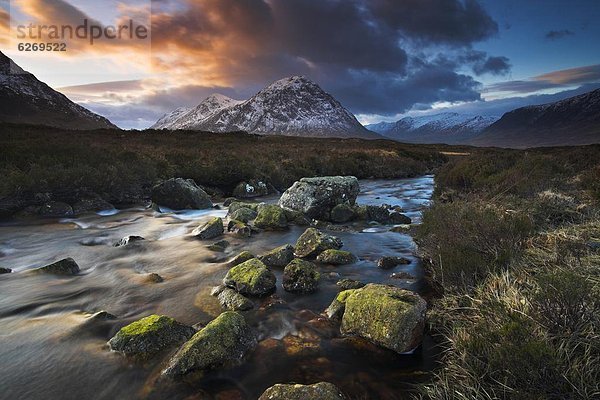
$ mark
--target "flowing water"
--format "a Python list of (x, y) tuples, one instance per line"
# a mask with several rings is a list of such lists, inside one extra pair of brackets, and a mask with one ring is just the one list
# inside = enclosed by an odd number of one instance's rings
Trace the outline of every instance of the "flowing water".
[[(293, 226), (286, 232), (264, 232), (247, 239), (226, 238), (232, 243), (225, 253), (214, 253), (205, 248), (206, 243), (191, 238), (188, 233), (210, 216), (225, 216), (226, 211), (216, 210), (175, 213), (162, 213), (140, 208), (73, 219), (27, 221), (0, 225), (0, 266), (12, 268), (14, 273), (0, 276), (0, 399), (255, 399), (268, 387), (276, 383), (329, 381), (339, 386), (350, 398), (371, 399), (407, 399), (410, 387), (426, 378), (435, 361), (434, 349), (429, 338), (413, 354), (399, 355), (355, 339), (339, 337), (339, 328), (320, 315), (338, 292), (337, 281), (342, 278), (395, 285), (422, 292), (420, 264), (414, 255), (415, 245), (410, 236), (389, 231), (389, 226), (357, 225), (331, 232), (343, 240), (345, 249), (354, 253), (361, 260), (353, 265), (321, 268), (322, 277), (319, 292), (309, 295), (288, 294), (280, 287), (282, 270), (275, 270), (279, 287), (273, 296), (255, 300), (255, 310), (244, 313), (260, 335), (260, 344), (242, 366), (212, 372), (199, 379), (173, 383), (159, 379), (160, 372), (173, 348), (144, 363), (130, 360), (109, 350), (106, 343), (122, 326), (153, 313), (168, 315), (187, 325), (206, 324), (222, 311), (217, 299), (209, 295), (211, 288), (219, 284), (227, 271), (226, 261), (244, 249), (258, 255), (285, 243), (293, 244), (305, 228)], [(362, 181), (358, 203), (400, 205), (415, 222), (419, 221), (421, 211), (428, 203), (433, 190), (433, 176), (387, 181)], [(66, 257), (73, 257), (83, 270), (76, 277), (64, 277), (33, 273), (29, 271)], [(399, 254), (412, 260), (412, 264), (385, 271), (377, 269), (377, 258)], [(111, 245), (126, 235), (140, 235), (148, 240), (133, 245), (116, 248)], [(118, 317), (113, 320), (94, 319), (90, 315), (103, 309)], [(391, 279), (391, 273), (403, 271), (413, 275), (414, 279)], [(158, 273), (165, 279), (161, 284), (147, 281), (149, 273)]]

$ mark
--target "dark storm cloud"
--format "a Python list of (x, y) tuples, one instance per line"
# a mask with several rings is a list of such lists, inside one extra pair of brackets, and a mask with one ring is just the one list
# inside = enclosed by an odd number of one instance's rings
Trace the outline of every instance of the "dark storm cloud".
[(402, 32), (408, 36), (421, 38), (431, 42), (463, 45), (484, 39), (498, 33), (498, 25), (476, 0), (405, 0), (401, 1), (393, 0), (374, 0), (366, 2), (375, 17), (383, 21), (389, 26)]
[(494, 75), (506, 75), (511, 70), (511, 65), (507, 57), (499, 56), (493, 57), (488, 57), (484, 62), (473, 65), (473, 71), (478, 75), (482, 75), (488, 73)]
[(549, 31), (545, 34), (545, 38), (548, 40), (556, 40), (561, 39), (568, 36), (574, 35), (574, 32), (564, 29), (566, 30), (553, 30)]

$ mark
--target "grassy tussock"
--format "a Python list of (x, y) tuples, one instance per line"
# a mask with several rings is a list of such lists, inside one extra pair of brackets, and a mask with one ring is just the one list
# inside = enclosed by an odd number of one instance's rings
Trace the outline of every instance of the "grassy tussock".
[[(434, 303), (429, 313), (429, 325), (444, 349), (442, 364), (432, 383), (423, 387), (420, 396), (429, 399), (591, 399), (600, 397), (600, 215), (594, 187), (585, 177), (596, 174), (598, 159), (586, 160), (589, 148), (532, 152), (523, 161), (510, 150), (504, 155), (494, 151), (492, 160), (477, 155), (450, 165), (440, 176), (436, 203), (425, 215), (418, 237), (422, 250), (432, 260), (434, 278), (444, 286), (445, 295)], [(556, 165), (543, 167), (538, 161), (542, 159)], [(511, 185), (506, 170), (515, 175)], [(527, 184), (518, 183), (523, 176), (528, 176)]]

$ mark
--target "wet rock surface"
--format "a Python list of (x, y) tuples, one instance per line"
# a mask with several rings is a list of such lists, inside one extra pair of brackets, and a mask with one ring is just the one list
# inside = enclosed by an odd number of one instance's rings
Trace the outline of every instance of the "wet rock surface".
[(120, 352), (128, 356), (136, 356), (144, 358), (149, 357), (167, 347), (183, 342), (192, 336), (196, 332), (193, 328), (179, 323), (172, 318), (160, 315), (150, 315), (121, 328), (115, 336), (109, 340), (108, 344), (113, 351)]
[(294, 258), (294, 248), (291, 244), (286, 244), (270, 251), (258, 257), (266, 266), (271, 267), (280, 267), (282, 268), (289, 264)]
[(318, 255), (316, 260), (321, 263), (329, 264), (334, 265), (342, 265), (351, 264), (357, 261), (357, 258), (351, 253), (347, 251), (341, 250), (329, 249), (324, 251)]
[(214, 217), (207, 222), (201, 225), (192, 231), (193, 236), (200, 240), (206, 240), (215, 238), (222, 235), (224, 232), (224, 227), (222, 219), (218, 217)]
[(207, 193), (202, 189), (191, 179), (174, 178), (163, 182), (153, 187), (151, 195), (153, 203), (176, 210), (191, 209), (205, 209), (212, 208), (213, 204)]
[(269, 388), (260, 396), (259, 400), (306, 400), (310, 399), (319, 400), (341, 400), (346, 398), (336, 386), (330, 383), (325, 382), (322, 382), (310, 385), (290, 384), (278, 384)]
[(59, 275), (77, 275), (80, 271), (79, 265), (71, 258), (66, 258), (53, 263), (43, 267), (37, 269), (36, 271), (50, 274)]
[(299, 259), (294, 259), (285, 267), (283, 275), (283, 287), (286, 291), (294, 293), (311, 293), (317, 290), (320, 278), (320, 274), (317, 269), (316, 265), (308, 261)]
[(230, 269), (223, 280), (223, 284), (233, 289), (242, 294), (253, 296), (263, 296), (275, 291), (276, 277), (259, 259), (250, 259)]
[(302, 258), (309, 258), (317, 256), (326, 250), (332, 249), (336, 250), (341, 248), (343, 245), (342, 241), (338, 238), (334, 236), (326, 234), (315, 228), (308, 228), (299, 238), (295, 247), (295, 256)]

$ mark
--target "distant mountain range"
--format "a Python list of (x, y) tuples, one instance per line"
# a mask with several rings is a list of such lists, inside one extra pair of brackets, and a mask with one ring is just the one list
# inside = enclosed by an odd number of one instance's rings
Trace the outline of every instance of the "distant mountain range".
[(31, 74), (23, 70), (0, 51), (0, 122), (42, 125), (72, 129), (84, 129), (117, 128), (110, 121), (76, 104), (60, 93), (54, 90)]
[(593, 91), (553, 103), (543, 105), (523, 107), (507, 113), (499, 120), (490, 126), (479, 135), (468, 143), (479, 146), (489, 146), (519, 148), (551, 146), (582, 145), (600, 143), (600, 88)]
[(355, 116), (343, 107), (339, 102), (313, 82), (302, 76), (293, 76), (273, 83), (246, 101), (237, 101), (218, 94), (210, 96), (193, 109), (178, 109), (160, 119), (152, 128), (157, 129), (183, 129), (219, 132), (244, 131), (251, 133), (266, 135), (276, 134), (294, 136), (382, 139), (381, 135), (368, 130), (359, 123)]
[(415, 117), (406, 117), (395, 122), (383, 122), (375, 124), (367, 125), (366, 128), (388, 138), (398, 141), (413, 143), (435, 143), (458, 144), (465, 143), (477, 136), (489, 126), (498, 120), (498, 117), (464, 115), (456, 113), (441, 113), (437, 114)]

